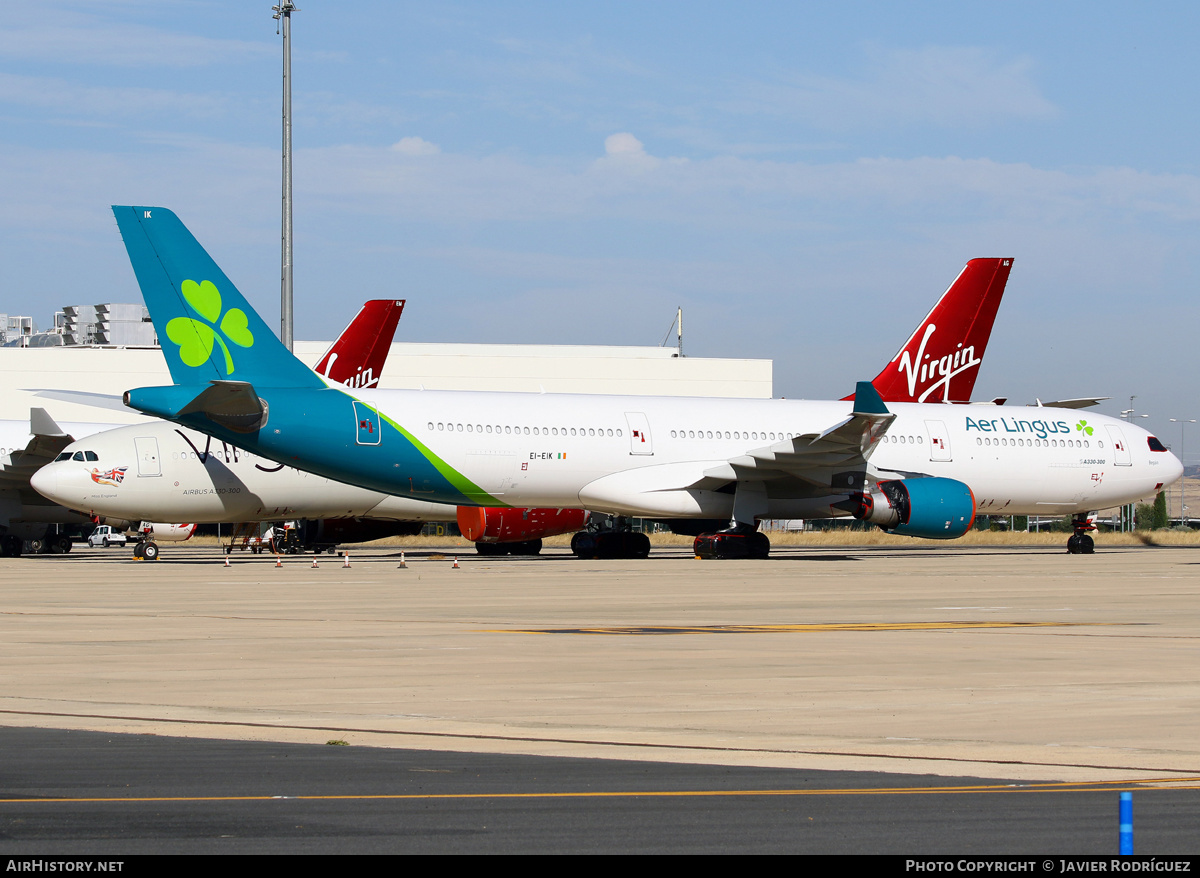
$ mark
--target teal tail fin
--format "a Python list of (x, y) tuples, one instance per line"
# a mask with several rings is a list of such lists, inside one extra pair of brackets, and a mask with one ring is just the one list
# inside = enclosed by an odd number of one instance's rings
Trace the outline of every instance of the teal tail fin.
[(113, 206), (114, 214), (175, 384), (196, 385), (216, 380), (251, 382), (259, 386), (323, 388), (322, 380), (290, 353), (174, 213), (162, 207)]

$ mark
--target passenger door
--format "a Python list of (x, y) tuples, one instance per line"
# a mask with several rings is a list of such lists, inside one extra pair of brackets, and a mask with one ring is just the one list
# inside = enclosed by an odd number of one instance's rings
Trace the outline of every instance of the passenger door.
[(631, 455), (653, 455), (653, 448), (652, 437), (647, 416), (640, 412), (627, 412), (625, 415), (630, 434)]
[(943, 421), (937, 420), (926, 420), (925, 422), (930, 443), (930, 461), (951, 461), (952, 457), (949, 434)]
[(157, 439), (153, 437), (135, 438), (135, 448), (138, 459), (138, 477), (160, 477), (162, 473)]

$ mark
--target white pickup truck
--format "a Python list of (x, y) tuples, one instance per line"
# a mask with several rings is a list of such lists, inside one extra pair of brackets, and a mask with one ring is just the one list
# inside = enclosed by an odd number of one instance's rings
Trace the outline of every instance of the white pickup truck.
[(125, 534), (108, 525), (101, 525), (96, 527), (88, 539), (88, 545), (92, 547), (108, 547), (112, 545), (125, 546), (127, 541)]

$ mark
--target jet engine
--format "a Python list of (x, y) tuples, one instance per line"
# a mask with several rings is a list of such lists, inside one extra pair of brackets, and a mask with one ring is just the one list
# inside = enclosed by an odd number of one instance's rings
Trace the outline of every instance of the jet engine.
[[(526, 547), (531, 555), (537, 553), (532, 551), (534, 543), (540, 551), (540, 538), (578, 531), (584, 527), (590, 515), (585, 510), (546, 508), (494, 508), (459, 506), (457, 510), (457, 522), (463, 535), (475, 543), (480, 554), (503, 554), (506, 550), (502, 546), (519, 544)], [(515, 553), (524, 554), (528, 552), (520, 551)]]
[(973, 494), (966, 484), (953, 479), (934, 477), (879, 482), (871, 491), (856, 496), (857, 506), (851, 511), (854, 518), (879, 525), (884, 531), (909, 536), (936, 539), (955, 539), (966, 533), (974, 521), (976, 505)]

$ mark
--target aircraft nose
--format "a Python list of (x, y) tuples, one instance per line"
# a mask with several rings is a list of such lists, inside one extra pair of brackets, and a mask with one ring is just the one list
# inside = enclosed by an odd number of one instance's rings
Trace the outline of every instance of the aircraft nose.
[(1165, 484), (1171, 484), (1178, 480), (1183, 476), (1184, 468), (1182, 461), (1171, 452), (1171, 467), (1170, 471), (1172, 474)]
[(52, 464), (43, 467), (35, 472), (30, 478), (30, 484), (38, 493), (53, 501), (57, 501), (56, 495), (58, 490), (58, 468)]

